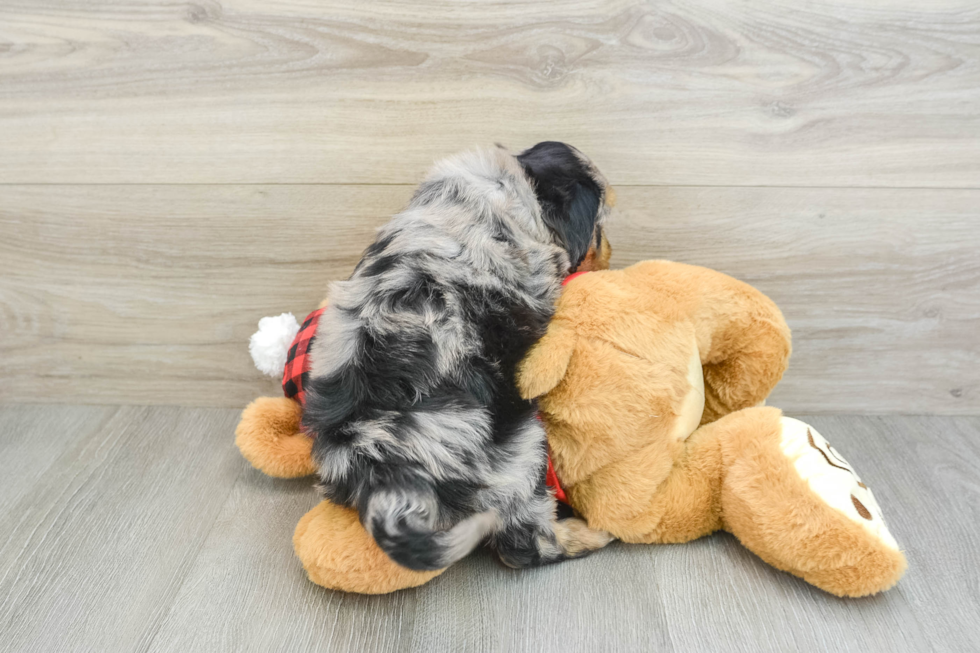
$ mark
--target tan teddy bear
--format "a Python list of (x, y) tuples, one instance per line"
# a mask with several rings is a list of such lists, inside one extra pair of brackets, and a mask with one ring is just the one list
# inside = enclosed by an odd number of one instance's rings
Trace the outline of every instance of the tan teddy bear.
[[(547, 430), (555, 472), (571, 506), (591, 525), (629, 543), (682, 543), (724, 528), (768, 563), (840, 596), (860, 596), (891, 588), (904, 572), (906, 560), (883, 522), (879, 505), (851, 467), (814, 428), (760, 405), (785, 371), (790, 352), (790, 333), (776, 305), (749, 285), (712, 270), (664, 261), (647, 261), (622, 270), (577, 275), (567, 283), (547, 333), (523, 361), (518, 381), (525, 398), (537, 398)], [(395, 565), (371, 540), (354, 511), (323, 501), (300, 520), (294, 536), (295, 550), (313, 582), (331, 588), (364, 593), (382, 593), (422, 584), (440, 572), (415, 572)], [(300, 430), (301, 407), (291, 398), (261, 398), (246, 408), (237, 431), (238, 447), (256, 467), (274, 476), (301, 476), (313, 472), (309, 440)]]
[(525, 359), (518, 382), (526, 398), (538, 397), (556, 470), (572, 505), (591, 525), (632, 543), (683, 543), (723, 528), (767, 562), (836, 595), (859, 596), (890, 588), (904, 572), (906, 561), (885, 525), (876, 500), (851, 467), (815, 429), (772, 408), (759, 407), (784, 373), (790, 353), (790, 332), (779, 310), (766, 296), (750, 286), (712, 270), (664, 261), (645, 261), (624, 270), (585, 274), (566, 285), (547, 333)]

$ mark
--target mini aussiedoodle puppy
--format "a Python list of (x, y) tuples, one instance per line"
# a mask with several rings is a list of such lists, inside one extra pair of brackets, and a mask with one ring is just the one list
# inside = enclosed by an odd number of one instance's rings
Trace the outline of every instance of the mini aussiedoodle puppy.
[(581, 152), (563, 143), (545, 141), (516, 156), (501, 147), (459, 155), (438, 163), (405, 209), (382, 228), (349, 279), (332, 285), (312, 350), (303, 424), (315, 440), (313, 452), (325, 496), (335, 503), (356, 508), (366, 529), (394, 562), (414, 570), (438, 570), (463, 557), (483, 541), (490, 543), (505, 563), (517, 567), (550, 563), (580, 556), (605, 545), (611, 538), (573, 517), (557, 520), (555, 500), (545, 486), (546, 440), (534, 403), (520, 399), (515, 379), (518, 363), (545, 331), (564, 278), (575, 269), (606, 267), (610, 250), (601, 233), (610, 197), (604, 178)]

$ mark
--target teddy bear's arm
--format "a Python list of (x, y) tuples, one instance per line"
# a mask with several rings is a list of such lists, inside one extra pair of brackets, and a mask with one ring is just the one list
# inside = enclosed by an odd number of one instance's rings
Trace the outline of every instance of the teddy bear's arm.
[(717, 271), (702, 267), (667, 261), (643, 261), (622, 271), (648, 291), (648, 296), (665, 299), (663, 303), (689, 319), (694, 328), (703, 371), (705, 402), (701, 423), (709, 423), (735, 410), (756, 405), (763, 401), (779, 381), (787, 366), (791, 350), (790, 331), (779, 309), (766, 295), (749, 285)]
[(279, 478), (298, 478), (314, 474), (317, 470), (312, 458), (312, 439), (301, 430), (302, 408), (298, 402), (286, 397), (259, 397), (247, 406), (236, 429), (236, 443), (244, 457), (256, 468), (268, 475)]
[(549, 325), (547, 332), (526, 355), (518, 369), (518, 387), (524, 399), (531, 399), (542, 396), (557, 386), (564, 377), (573, 353), (576, 339), (576, 333), (573, 327), (561, 319), (554, 319)]
[(781, 378), (788, 365), (791, 349), (790, 331), (779, 309), (766, 295), (745, 283), (711, 270), (703, 270), (700, 286), (702, 292), (700, 305), (693, 318), (701, 353), (705, 388), (705, 409), (701, 424), (712, 421), (735, 410), (759, 404), (766, 398)]

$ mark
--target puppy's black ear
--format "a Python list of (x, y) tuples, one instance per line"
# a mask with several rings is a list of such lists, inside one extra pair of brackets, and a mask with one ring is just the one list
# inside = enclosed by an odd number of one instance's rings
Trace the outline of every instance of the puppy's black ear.
[(586, 163), (571, 147), (563, 143), (547, 141), (536, 145), (516, 157), (531, 180), (542, 211), (543, 220), (569, 254), (571, 269), (575, 269), (585, 257), (591, 244), (601, 200), (601, 188), (591, 174)]
[(566, 234), (561, 234), (559, 229), (559, 236), (563, 239), (570, 258), (572, 270), (576, 269), (582, 262), (587, 254), (592, 241), (597, 217), (600, 205), (600, 192), (597, 185), (593, 182), (591, 186), (583, 184), (576, 184), (571, 191), (571, 200), (568, 212), (569, 219), (565, 226)]

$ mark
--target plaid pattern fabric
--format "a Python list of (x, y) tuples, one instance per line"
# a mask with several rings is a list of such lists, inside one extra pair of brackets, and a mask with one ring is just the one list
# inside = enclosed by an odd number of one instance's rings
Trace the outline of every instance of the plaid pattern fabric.
[(309, 350), (315, 338), (316, 327), (325, 308), (320, 308), (309, 314), (306, 318), (288, 350), (282, 383), (285, 396), (297, 400), (301, 405), (305, 405), (305, 398), (304, 387), (309, 376), (310, 363), (308, 355)]

